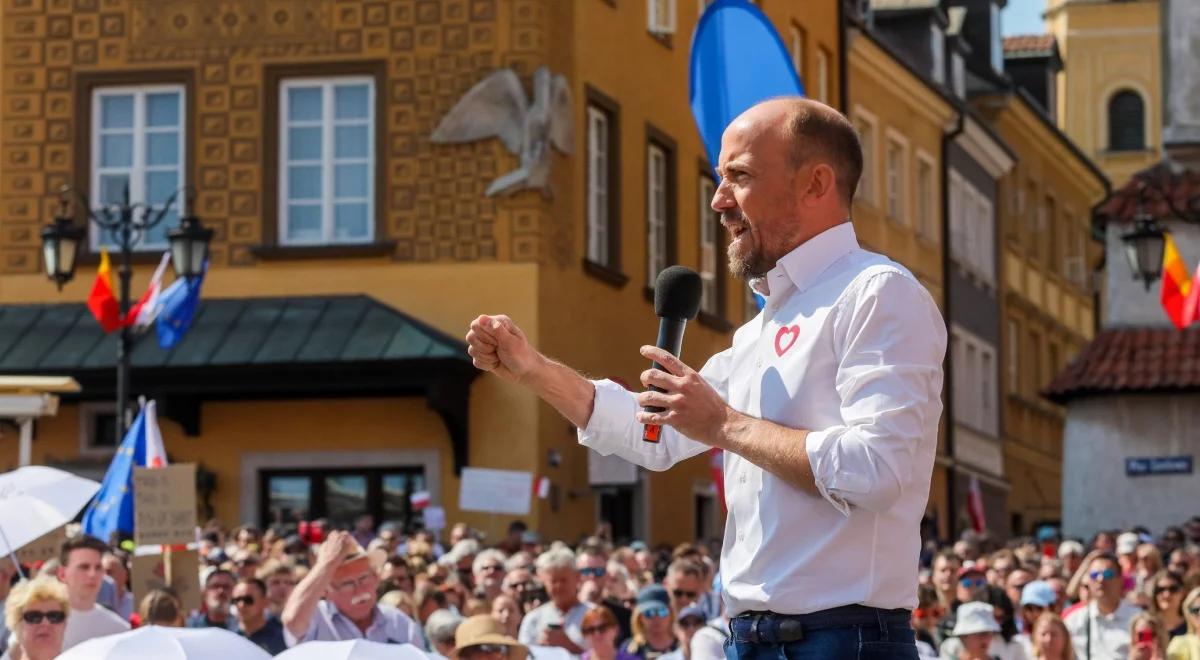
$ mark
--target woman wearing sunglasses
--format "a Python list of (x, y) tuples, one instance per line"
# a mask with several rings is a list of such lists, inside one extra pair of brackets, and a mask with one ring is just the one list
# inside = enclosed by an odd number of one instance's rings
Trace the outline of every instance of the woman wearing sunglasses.
[(1182, 603), (1185, 594), (1183, 577), (1168, 570), (1163, 570), (1154, 575), (1152, 579), (1148, 582), (1150, 595), (1150, 604), (1149, 611), (1159, 617), (1170, 638), (1185, 634), (1187, 630), (1187, 624), (1183, 616)]
[(589, 610), (584, 616), (581, 623), (581, 629), (585, 642), (586, 649), (581, 656), (582, 660), (637, 660), (637, 657), (617, 647), (619, 627), (616, 617), (611, 610), (604, 606), (597, 606)]
[(665, 588), (659, 585), (650, 585), (639, 591), (631, 623), (632, 637), (623, 649), (628, 653), (642, 660), (653, 660), (676, 649), (679, 644), (673, 629), (674, 618), (669, 603), (669, 598)]
[(0, 660), (19, 658), (23, 660), (50, 660), (58, 656), (62, 650), (67, 615), (69, 610), (66, 587), (57, 580), (49, 577), (40, 577), (30, 581), (24, 581), (13, 588), (6, 602), (5, 609), (6, 623), (15, 636), (16, 642)]
[(1200, 587), (1191, 590), (1183, 600), (1182, 607), (1185, 618), (1187, 622), (1188, 633), (1172, 639), (1168, 647), (1167, 656), (1169, 660), (1200, 660)]

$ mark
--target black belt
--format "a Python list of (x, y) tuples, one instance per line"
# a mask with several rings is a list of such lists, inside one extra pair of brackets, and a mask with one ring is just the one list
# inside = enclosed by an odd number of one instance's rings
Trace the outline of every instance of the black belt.
[(906, 609), (887, 610), (859, 605), (849, 605), (806, 614), (787, 615), (770, 612), (746, 612), (730, 620), (730, 633), (734, 641), (754, 643), (789, 643), (802, 640), (806, 632), (827, 629), (872, 626), (911, 625), (911, 611)]

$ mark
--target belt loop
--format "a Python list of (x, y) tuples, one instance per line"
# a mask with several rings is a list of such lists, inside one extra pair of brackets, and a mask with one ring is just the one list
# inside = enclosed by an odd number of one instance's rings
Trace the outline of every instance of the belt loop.
[(750, 635), (752, 643), (760, 643), (761, 641), (759, 634), (759, 628), (762, 617), (761, 613), (754, 613), (751, 618)]
[(889, 641), (888, 634), (888, 627), (882, 609), (875, 608), (875, 612), (880, 629), (881, 641)]

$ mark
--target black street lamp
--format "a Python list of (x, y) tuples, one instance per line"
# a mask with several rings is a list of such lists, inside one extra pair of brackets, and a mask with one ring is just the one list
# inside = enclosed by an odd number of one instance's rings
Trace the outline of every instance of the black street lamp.
[(1122, 235), (1127, 257), (1130, 264), (1134, 279), (1142, 280), (1147, 290), (1161, 275), (1165, 243), (1164, 233), (1155, 218), (1139, 204), (1138, 210), (1132, 220), (1133, 228)]
[[(120, 255), (117, 271), (120, 283), (118, 294), (120, 315), (124, 318), (132, 304), (130, 288), (133, 250), (149, 230), (160, 224), (173, 205), (179, 193), (175, 192), (157, 209), (146, 203), (130, 203), (127, 184), (121, 201), (93, 209), (83, 193), (77, 194), (86, 218), (113, 237)], [(47, 276), (60, 288), (73, 278), (79, 245), (86, 233), (86, 227), (75, 227), (69, 212), (70, 189), (65, 187), (61, 190), (59, 215), (42, 230), (43, 254)], [(181, 227), (168, 231), (168, 238), (173, 266), (178, 277), (191, 278), (200, 275), (214, 230), (204, 228), (196, 216), (188, 215), (181, 220)], [(124, 437), (129, 421), (128, 416), (130, 357), (133, 337), (129, 325), (120, 327), (117, 357), (117, 412), (116, 419), (117, 441)]]

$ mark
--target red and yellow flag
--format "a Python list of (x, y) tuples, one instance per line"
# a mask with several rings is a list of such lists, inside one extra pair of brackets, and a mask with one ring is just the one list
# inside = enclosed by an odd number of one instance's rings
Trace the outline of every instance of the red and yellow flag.
[(1167, 233), (1163, 235), (1165, 242), (1164, 249), (1160, 301), (1168, 317), (1177, 328), (1181, 329), (1185, 328), (1187, 324), (1184, 319), (1185, 302), (1191, 286), (1188, 270), (1176, 247), (1171, 234)]
[(1191, 281), (1190, 288), (1184, 300), (1183, 309), (1181, 314), (1184, 327), (1189, 326), (1194, 322), (1200, 318), (1200, 265), (1198, 265)]
[(110, 261), (107, 251), (102, 248), (100, 263), (92, 289), (87, 300), (87, 306), (105, 333), (111, 332), (121, 326), (119, 303), (115, 297), (113, 291)]

